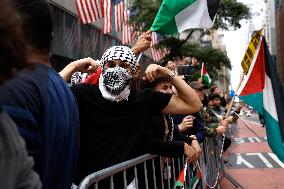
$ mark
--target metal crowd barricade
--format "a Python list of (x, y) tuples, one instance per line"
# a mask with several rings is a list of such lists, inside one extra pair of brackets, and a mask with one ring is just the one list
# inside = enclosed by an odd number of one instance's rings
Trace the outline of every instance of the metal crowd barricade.
[[(119, 173), (123, 173), (123, 189), (139, 189), (139, 185), (139, 182), (143, 182), (143, 188), (140, 189), (170, 189), (173, 187), (181, 169), (184, 165), (184, 158), (167, 158), (168, 160), (166, 162), (164, 157), (153, 155), (147, 154), (138, 157), (115, 165), (99, 171), (89, 175), (84, 178), (79, 185), (77, 189), (85, 189), (92, 188), (99, 189), (100, 181), (107, 178), (110, 178), (109, 183), (109, 188), (114, 189), (116, 185), (113, 178), (114, 178), (115, 174)], [(132, 186), (128, 186), (130, 181), (126, 179), (127, 175), (126, 170), (134, 167), (134, 185), (132, 181)], [(143, 164), (143, 171), (138, 171), (137, 167), (139, 164)], [(143, 180), (139, 180), (139, 174), (143, 174), (146, 175)], [(149, 187), (149, 180), (153, 181), (151, 187)], [(151, 170), (151, 178), (148, 177)], [(149, 171), (149, 165), (152, 166)], [(158, 179), (161, 182), (157, 182)]]
[[(89, 175), (84, 178), (78, 187), (78, 189), (87, 189), (89, 188), (100, 189), (100, 181), (101, 181), (107, 178), (109, 179), (109, 187), (107, 188), (113, 189), (117, 186), (114, 180), (115, 175), (119, 173), (123, 175), (123, 189), (138, 189), (142, 182), (142, 187), (139, 189), (170, 189), (174, 188), (175, 182), (180, 173), (184, 166), (185, 158), (166, 158), (154, 155), (147, 154), (115, 165), (99, 171)], [(201, 146), (203, 152), (200, 158), (199, 163), (202, 176), (202, 188), (206, 188), (207, 185), (210, 188), (215, 188), (220, 180), (220, 176), (222, 171), (224, 167), (222, 155), (222, 150), (223, 136), (217, 136), (215, 137), (207, 137)], [(129, 185), (132, 180), (127, 180), (127, 170), (134, 168), (134, 172), (132, 186)], [(191, 178), (187, 176), (187, 183), (189, 183)], [(143, 177), (140, 176), (142, 173)]]
[(220, 178), (220, 174), (224, 166), (223, 164), (223, 160), (221, 152), (222, 152), (222, 148), (223, 138), (219, 135), (215, 136), (217, 137), (206, 137), (201, 147), (202, 149), (202, 154), (200, 158), (200, 167), (202, 174), (202, 181), (204, 188), (206, 185), (210, 188), (215, 188), (218, 183)]

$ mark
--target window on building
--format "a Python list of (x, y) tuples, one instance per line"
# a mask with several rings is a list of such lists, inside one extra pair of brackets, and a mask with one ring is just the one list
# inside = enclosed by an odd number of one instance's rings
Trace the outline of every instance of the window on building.
[(102, 48), (101, 49), (100, 56), (102, 56), (102, 55), (106, 50), (112, 46), (112, 38), (106, 35), (102, 35), (102, 41), (101, 46)]
[(83, 57), (91, 57), (95, 59), (99, 59), (100, 58), (99, 56), (100, 42), (101, 36), (100, 38), (101, 33), (100, 31), (88, 25), (81, 25), (81, 40), (80, 38), (81, 44), (81, 52), (80, 56)]
[(51, 6), (51, 10), (53, 22), (53, 38), (52, 42), (51, 51), (53, 54), (62, 55), (64, 55), (64, 17), (64, 12), (56, 7), (52, 5)]
[(79, 46), (79, 37), (78, 22), (76, 18), (66, 13), (64, 21), (65, 21), (64, 26), (64, 55), (70, 58), (74, 58), (75, 59), (79, 58), (80, 49)]

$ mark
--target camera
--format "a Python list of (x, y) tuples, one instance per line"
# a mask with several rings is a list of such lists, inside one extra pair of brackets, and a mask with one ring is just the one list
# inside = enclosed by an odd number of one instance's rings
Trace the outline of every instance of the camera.
[(196, 68), (195, 66), (187, 65), (181, 65), (177, 67), (177, 71), (178, 75), (190, 76), (191, 75), (195, 73), (196, 69)]

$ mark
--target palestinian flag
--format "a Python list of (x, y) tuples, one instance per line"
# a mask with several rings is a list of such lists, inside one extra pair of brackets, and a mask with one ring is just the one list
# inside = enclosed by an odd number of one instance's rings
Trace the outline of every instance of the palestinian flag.
[(190, 182), (190, 188), (193, 189), (197, 189), (199, 185), (200, 187), (201, 185), (202, 179), (202, 175), (200, 170), (199, 167), (197, 167), (191, 172), (193, 172), (193, 176)]
[(177, 180), (175, 183), (174, 189), (179, 189), (177, 188), (184, 189), (185, 181), (186, 174), (185, 174), (187, 170), (187, 164), (189, 163), (186, 163), (184, 169), (181, 171)]
[(174, 34), (181, 32), (187, 29), (194, 28), (211, 28), (213, 25), (213, 21), (218, 9), (219, 5), (219, 0), (164, 0), (152, 25), (151, 30), (159, 32), (159, 33), (167, 35)]
[(201, 74), (202, 81), (206, 86), (210, 87), (211, 85), (211, 81), (212, 81), (205, 67), (204, 63), (202, 63)]
[(251, 63), (247, 76), (243, 81), (237, 93), (242, 100), (257, 110), (261, 114), (263, 115), (266, 127), (267, 138), (269, 145), (272, 150), (283, 163), (284, 161), (284, 98), (284, 94), (283, 89), (276, 70), (276, 66), (271, 57), (264, 37), (262, 35), (260, 39), (260, 44), (257, 48), (254, 56)]

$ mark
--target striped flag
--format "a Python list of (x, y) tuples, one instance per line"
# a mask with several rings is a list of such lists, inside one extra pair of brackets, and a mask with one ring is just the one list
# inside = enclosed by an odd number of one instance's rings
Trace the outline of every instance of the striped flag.
[(79, 16), (83, 24), (85, 24), (92, 23), (96, 21), (100, 18), (102, 17), (102, 7), (101, 0), (76, 0), (76, 4)]
[(129, 19), (129, 12), (130, 12), (127, 8), (124, 12), (124, 20), (122, 28), (122, 44), (127, 44), (133, 41), (132, 26), (128, 23)]
[(124, 0), (114, 0), (114, 4), (115, 20), (115, 29), (117, 32), (122, 31), (122, 25), (124, 14)]
[(175, 189), (179, 188), (184, 189), (185, 184), (185, 180), (187, 169), (188, 164), (186, 161), (185, 166), (181, 172), (180, 172), (179, 176), (176, 181), (174, 187), (174, 189)]
[(237, 93), (242, 100), (247, 104), (248, 104), (258, 111), (259, 113), (263, 115), (266, 127), (267, 138), (269, 145), (272, 150), (283, 163), (284, 161), (284, 95), (283, 88), (279, 79), (277, 72), (275, 63), (271, 57), (268, 49), (267, 45), (263, 36), (261, 36), (260, 41), (260, 45), (256, 46), (256, 50), (246, 76), (243, 81)]
[(103, 2), (103, 18), (104, 16), (103, 23), (103, 33), (105, 34), (107, 33), (111, 33), (112, 31), (112, 11), (111, 0), (102, 0)]
[(165, 57), (168, 52), (168, 50), (164, 48), (165, 49), (155, 49), (154, 45), (155, 46), (160, 41), (161, 35), (155, 32), (153, 32), (152, 35), (151, 50), (150, 48), (153, 60), (157, 62), (158, 61), (159, 61)]
[(193, 163), (192, 165), (191, 171), (192, 173), (192, 177), (189, 184), (190, 184), (190, 188), (192, 189), (196, 189), (200, 187), (202, 180), (202, 176), (201, 171), (198, 165), (196, 168), (193, 168)]
[(218, 9), (219, 5), (219, 0), (164, 0), (155, 19), (152, 25), (151, 30), (156, 31), (163, 34), (174, 34), (179, 33), (187, 29), (194, 28), (209, 28), (213, 26), (213, 21)]

